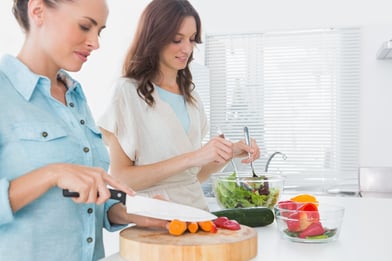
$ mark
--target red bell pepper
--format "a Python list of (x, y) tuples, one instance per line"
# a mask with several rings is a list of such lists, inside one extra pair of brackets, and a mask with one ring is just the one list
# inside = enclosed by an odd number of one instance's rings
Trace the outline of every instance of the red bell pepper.
[(298, 208), (298, 204), (296, 202), (289, 200), (285, 200), (287, 201), (280, 201), (278, 204), (279, 208), (283, 209), (292, 210), (296, 210)]
[(315, 236), (322, 235), (325, 231), (320, 222), (314, 222), (310, 224), (306, 229), (302, 231), (299, 235), (300, 238), (305, 238), (309, 236)]
[(280, 207), (280, 214), (285, 217), (288, 217), (293, 210), (297, 210), (298, 206), (298, 204), (296, 202), (289, 200), (285, 201), (280, 201), (278, 204), (279, 209)]
[(313, 223), (315, 222), (319, 222), (319, 213), (317, 210), (315, 211), (298, 210), (298, 211), (291, 212), (291, 213), (287, 215), (287, 227), (290, 232), (299, 232), (304, 230), (308, 227)]
[(299, 207), (299, 210), (304, 211), (318, 211), (318, 208), (316, 204), (312, 203), (307, 203), (303, 204), (303, 205)]

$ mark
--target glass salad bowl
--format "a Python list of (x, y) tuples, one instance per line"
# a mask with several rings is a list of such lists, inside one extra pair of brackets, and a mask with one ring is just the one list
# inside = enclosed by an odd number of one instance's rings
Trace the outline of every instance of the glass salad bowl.
[(219, 206), (224, 209), (258, 207), (267, 207), (272, 209), (278, 201), (283, 190), (284, 180), (283, 176), (263, 173), (258, 173), (258, 177), (252, 177), (250, 172), (231, 172), (229, 173), (217, 173), (212, 176), (212, 184), (215, 197)]

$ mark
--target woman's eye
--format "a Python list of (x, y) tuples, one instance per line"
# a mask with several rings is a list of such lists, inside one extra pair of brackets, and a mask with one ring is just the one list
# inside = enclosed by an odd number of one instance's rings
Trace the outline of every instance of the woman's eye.
[(88, 26), (83, 25), (79, 25), (80, 29), (83, 31), (89, 31), (90, 29), (90, 27)]
[(181, 43), (181, 40), (173, 40), (173, 43), (177, 44)]

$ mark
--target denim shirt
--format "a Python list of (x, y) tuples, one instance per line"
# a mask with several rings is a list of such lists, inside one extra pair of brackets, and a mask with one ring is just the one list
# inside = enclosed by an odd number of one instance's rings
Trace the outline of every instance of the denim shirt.
[(0, 260), (65, 260), (70, 261), (95, 260), (104, 257), (103, 238), (103, 226), (111, 231), (117, 230), (125, 226), (111, 226), (107, 218), (107, 209), (116, 202), (111, 200), (102, 205), (88, 204), (77, 204), (69, 198), (63, 198), (61, 188), (55, 187), (15, 213), (11, 211), (8, 192), (10, 181), (33, 170), (52, 163), (68, 163), (99, 167), (107, 170), (109, 163), (108, 153), (102, 141), (101, 133), (96, 126), (86, 102), (85, 96), (79, 83), (75, 81), (64, 71), (60, 71), (59, 75), (69, 88), (66, 94), (67, 105), (60, 103), (50, 95), (50, 80), (46, 77), (35, 74), (16, 58), (8, 55), (0, 57), (0, 219)]

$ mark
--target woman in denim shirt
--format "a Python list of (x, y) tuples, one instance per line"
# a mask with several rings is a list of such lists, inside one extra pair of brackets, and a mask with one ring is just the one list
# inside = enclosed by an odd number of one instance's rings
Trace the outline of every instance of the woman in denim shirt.
[[(25, 42), (17, 57), (6, 55), (0, 58), (0, 103), (2, 107), (0, 116), (0, 260), (95, 260), (104, 257), (102, 234), (103, 227), (111, 231), (123, 228), (124, 224), (133, 223), (142, 226), (165, 226), (167, 222), (128, 214), (124, 206), (116, 201), (108, 200), (109, 196), (107, 185), (120, 189), (132, 195), (132, 190), (114, 179), (105, 172), (110, 162), (99, 131), (93, 120), (80, 84), (69, 76), (66, 71), (78, 72), (91, 53), (99, 47), (98, 37), (106, 22), (108, 11), (105, 0), (14, 0), (13, 12), (26, 34)], [(72, 199), (63, 197), (62, 188), (80, 193), (80, 197)]]

